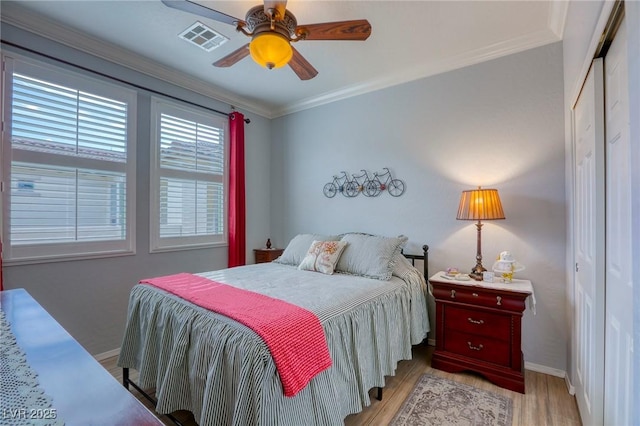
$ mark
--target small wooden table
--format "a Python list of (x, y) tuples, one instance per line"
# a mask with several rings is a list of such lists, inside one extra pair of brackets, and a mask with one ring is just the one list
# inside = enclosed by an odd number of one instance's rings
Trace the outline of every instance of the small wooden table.
[(446, 277), (444, 272), (440, 272), (429, 278), (436, 304), (436, 347), (432, 359), (432, 367), (450, 372), (468, 370), (480, 373), (496, 385), (521, 393), (525, 393), (524, 364), (521, 348), (521, 322), (526, 300), (534, 291), (530, 281), (514, 279), (512, 283), (491, 283), (479, 281), (460, 281)]
[(263, 263), (270, 262), (282, 255), (284, 249), (273, 248), (269, 249), (263, 248), (265, 249), (254, 249), (255, 263)]
[(154, 425), (164, 425), (161, 421), (127, 390), (106, 370), (23, 289), (0, 291), (0, 306), (4, 313), (18, 344), (25, 353), (28, 363), (37, 374), (40, 386), (52, 400), (52, 408), (67, 425), (105, 425), (109, 424)]

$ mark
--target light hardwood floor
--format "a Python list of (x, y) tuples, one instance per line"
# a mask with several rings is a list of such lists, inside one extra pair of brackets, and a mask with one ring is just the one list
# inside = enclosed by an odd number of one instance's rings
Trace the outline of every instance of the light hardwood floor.
[[(368, 425), (375, 426), (388, 424), (413, 388), (421, 374), (426, 373), (446, 378), (510, 397), (513, 401), (513, 426), (581, 425), (575, 398), (568, 393), (564, 379), (526, 370), (525, 375), (526, 394), (521, 394), (503, 389), (492, 384), (482, 377), (472, 373), (462, 373), (452, 374), (431, 368), (430, 364), (433, 347), (422, 344), (414, 347), (412, 360), (399, 362), (396, 375), (388, 378), (383, 393), (383, 401), (375, 400), (375, 389), (370, 392), (372, 403), (360, 413), (348, 416), (345, 420), (345, 426)], [(118, 381), (122, 380), (122, 370), (116, 365), (117, 357), (113, 357), (100, 362)], [(189, 412), (173, 413), (184, 424), (190, 426), (197, 424)], [(151, 409), (152, 405), (140, 394), (132, 388), (132, 393)], [(174, 425), (166, 416), (159, 416), (166, 425)], [(131, 371), (131, 377), (135, 381), (137, 372)]]

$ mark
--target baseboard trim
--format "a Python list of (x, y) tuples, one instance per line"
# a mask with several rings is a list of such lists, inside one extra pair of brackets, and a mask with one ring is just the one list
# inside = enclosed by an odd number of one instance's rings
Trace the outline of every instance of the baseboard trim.
[(576, 392), (576, 390), (574, 386), (573, 386), (569, 377), (569, 375), (566, 375), (565, 378), (565, 383), (567, 387), (568, 391), (570, 395), (575, 396)]
[(118, 356), (120, 352), (120, 348), (117, 348), (106, 352), (95, 355), (94, 358), (99, 362), (100, 362), (106, 359), (116, 356)]
[(434, 346), (435, 348), (436, 344), (436, 340), (431, 338), (429, 338), (428, 340), (427, 338), (427, 344), (430, 346)]
[(570, 379), (566, 371), (545, 366), (529, 362), (525, 362), (525, 369), (557, 377), (564, 379), (566, 386), (567, 386), (567, 390), (570, 395), (575, 395), (575, 387), (571, 383)]
[(533, 363), (525, 361), (525, 369), (545, 374), (557, 377), (564, 379), (567, 375), (564, 370), (557, 369), (546, 366)]

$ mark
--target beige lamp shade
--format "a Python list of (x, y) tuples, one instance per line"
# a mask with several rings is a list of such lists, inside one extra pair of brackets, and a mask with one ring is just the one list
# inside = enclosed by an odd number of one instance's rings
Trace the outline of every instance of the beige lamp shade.
[(479, 188), (477, 189), (463, 191), (461, 197), (457, 215), (457, 220), (475, 220), (473, 221), (490, 220), (505, 219), (504, 213), (499, 195), (497, 189), (483, 189)]

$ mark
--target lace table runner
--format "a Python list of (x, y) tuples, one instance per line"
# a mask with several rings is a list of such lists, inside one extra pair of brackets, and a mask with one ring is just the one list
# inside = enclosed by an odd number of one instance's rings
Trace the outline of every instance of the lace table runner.
[(17, 343), (16, 339), (12, 332), (4, 312), (0, 310), (0, 425), (35, 425), (42, 426), (65, 425), (59, 417), (56, 409), (52, 407), (52, 400), (39, 385), (36, 372), (29, 366), (24, 352)]

